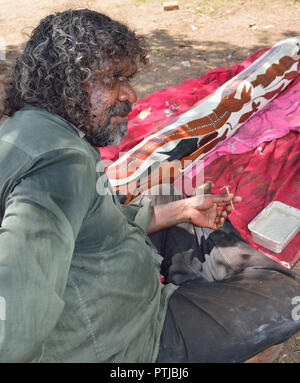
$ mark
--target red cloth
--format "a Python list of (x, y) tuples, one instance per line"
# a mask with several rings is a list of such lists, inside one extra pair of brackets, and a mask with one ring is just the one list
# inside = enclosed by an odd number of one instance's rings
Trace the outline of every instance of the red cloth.
[[(130, 112), (126, 137), (117, 145), (104, 147), (99, 149), (103, 160), (116, 161), (119, 157), (119, 153), (127, 152), (155, 130), (159, 130), (166, 125), (176, 117), (182, 114), (192, 107), (195, 103), (214, 92), (217, 88), (242, 71), (269, 49), (267, 48), (254, 53), (242, 62), (238, 64), (214, 69), (210, 71), (198, 78), (188, 79), (176, 86), (166, 88), (160, 91), (158, 91), (139, 101), (135, 104), (131, 113)], [(144, 119), (139, 119), (139, 114), (143, 111), (149, 110), (151, 108), (149, 116)]]
[(299, 133), (292, 131), (284, 137), (269, 142), (261, 143), (260, 146), (261, 150), (255, 149), (246, 153), (234, 155), (227, 155), (220, 157), (205, 168), (204, 173), (205, 180), (211, 180), (215, 185), (213, 189), (213, 193), (225, 193), (219, 189), (225, 185), (229, 185), (229, 191), (234, 193), (243, 197), (243, 201), (238, 206), (230, 215), (230, 219), (232, 223), (242, 236), (253, 247), (288, 267), (291, 267), (300, 257), (300, 233), (294, 238), (280, 254), (274, 253), (260, 246), (253, 242), (247, 226), (258, 213), (272, 201), (280, 201), (296, 208), (300, 209), (300, 137)]
[[(256, 149), (242, 154), (231, 154), (220, 157), (205, 168), (205, 180), (209, 179), (216, 183), (213, 192), (220, 192), (219, 188), (228, 184), (230, 191), (243, 197), (243, 202), (239, 204), (237, 209), (230, 216), (230, 220), (243, 237), (255, 248), (288, 267), (292, 266), (300, 257), (300, 233), (294, 238), (281, 254), (275, 254), (261, 247), (253, 242), (247, 225), (259, 212), (273, 200), (278, 200), (300, 209), (300, 142), (299, 133), (293, 131), (281, 138), (260, 144), (261, 152)], [(129, 117), (128, 133), (124, 140), (117, 146), (111, 146), (104, 148), (100, 148), (102, 159), (114, 161), (119, 158), (119, 153), (126, 152), (141, 141), (155, 130), (160, 129), (167, 124), (177, 116), (182, 114), (197, 102), (210, 94), (231, 78), (246, 68), (269, 48), (256, 52), (239, 64), (215, 69), (196, 79), (188, 79), (179, 85), (156, 92), (136, 103)], [(139, 113), (146, 110), (151, 112), (147, 118), (139, 119)]]

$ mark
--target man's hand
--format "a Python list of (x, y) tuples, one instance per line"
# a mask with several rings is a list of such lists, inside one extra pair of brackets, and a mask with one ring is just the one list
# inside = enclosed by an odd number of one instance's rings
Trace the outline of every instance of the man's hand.
[(231, 200), (235, 204), (241, 202), (242, 198), (237, 196), (235, 198), (233, 194), (225, 195), (217, 195), (209, 194), (202, 196), (196, 196), (189, 198), (185, 200), (185, 205), (184, 209), (187, 216), (187, 221), (198, 227), (205, 227), (210, 228), (214, 230), (220, 229), (223, 225), (228, 215), (232, 211)]
[(147, 232), (148, 234), (180, 223), (187, 222), (191, 223), (196, 226), (210, 228), (217, 231), (224, 223), (228, 215), (232, 210), (231, 201), (235, 204), (241, 202), (242, 198), (234, 195), (231, 193), (228, 195), (216, 195), (212, 194), (198, 195), (185, 199), (172, 202), (168, 204), (155, 206), (154, 208), (152, 220)]

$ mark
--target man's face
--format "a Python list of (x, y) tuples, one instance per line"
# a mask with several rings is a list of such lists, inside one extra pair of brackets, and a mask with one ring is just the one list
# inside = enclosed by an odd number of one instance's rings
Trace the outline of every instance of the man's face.
[(89, 124), (91, 128), (86, 136), (87, 140), (94, 146), (99, 147), (118, 144), (125, 136), (127, 131), (128, 115), (130, 113), (132, 105), (136, 102), (136, 94), (129, 82), (136, 72), (136, 64), (133, 63), (126, 57), (118, 60), (109, 60), (105, 61), (102, 70), (94, 70), (93, 75), (84, 88), (88, 93), (91, 106), (91, 112), (92, 118)]

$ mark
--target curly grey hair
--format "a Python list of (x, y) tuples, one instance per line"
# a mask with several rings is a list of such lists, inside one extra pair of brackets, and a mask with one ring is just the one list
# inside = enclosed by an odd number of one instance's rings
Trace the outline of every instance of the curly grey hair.
[(4, 106), (4, 114), (10, 116), (26, 104), (34, 105), (62, 117), (84, 131), (88, 129), (87, 125), (90, 118), (90, 106), (88, 93), (83, 89), (83, 84), (90, 79), (92, 72), (92, 66), (96, 64), (99, 70), (105, 60), (126, 57), (136, 63), (140, 62), (144, 64), (148, 62), (147, 55), (148, 51), (144, 38), (137, 35), (125, 25), (113, 20), (106, 15), (86, 9), (69, 10), (45, 17), (33, 31), (29, 40), (26, 45), (23, 53), (17, 61), (14, 69), (12, 81), (6, 86)]

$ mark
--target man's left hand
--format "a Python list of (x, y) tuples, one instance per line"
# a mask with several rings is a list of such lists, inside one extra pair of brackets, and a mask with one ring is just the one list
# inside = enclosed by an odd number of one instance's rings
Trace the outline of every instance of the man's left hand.
[(187, 222), (199, 227), (205, 227), (217, 230), (223, 225), (228, 215), (232, 210), (231, 203), (236, 204), (242, 201), (242, 198), (231, 193), (229, 195), (203, 194), (161, 205), (155, 206), (154, 209), (151, 223), (147, 231), (148, 234), (180, 223)]
[(206, 227), (211, 229), (216, 230), (220, 229), (223, 225), (228, 215), (231, 213), (232, 209), (231, 202), (234, 204), (241, 202), (242, 198), (238, 196), (234, 196), (233, 194), (226, 195), (222, 195), (206, 194), (207, 195), (196, 196), (185, 199), (185, 205), (184, 210), (187, 217), (186, 221), (191, 223), (196, 226), (201, 227)]

